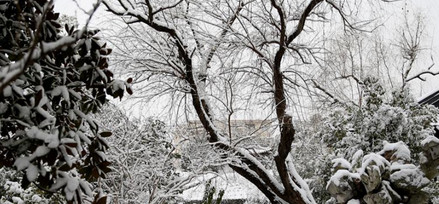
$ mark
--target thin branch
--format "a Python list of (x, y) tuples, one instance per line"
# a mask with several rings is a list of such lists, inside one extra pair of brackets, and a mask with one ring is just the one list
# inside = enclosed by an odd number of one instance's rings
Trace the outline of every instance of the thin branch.
[(434, 63), (428, 67), (428, 70), (424, 71), (421, 72), (413, 76), (406, 79), (405, 82), (409, 82), (415, 79), (420, 79), (422, 81), (426, 81), (426, 79), (421, 77), (424, 75), (430, 75), (434, 76), (439, 75), (439, 71), (437, 72), (430, 71), (430, 69), (435, 65)]

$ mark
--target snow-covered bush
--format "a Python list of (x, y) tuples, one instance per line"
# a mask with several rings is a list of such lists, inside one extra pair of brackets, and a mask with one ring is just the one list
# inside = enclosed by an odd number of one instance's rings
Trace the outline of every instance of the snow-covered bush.
[(113, 132), (113, 136), (106, 139), (109, 149), (107, 153), (107, 158), (111, 163), (111, 172), (107, 173), (105, 178), (98, 183), (109, 196), (113, 203), (175, 203), (183, 199), (182, 192), (195, 186), (203, 185), (208, 179), (199, 179), (216, 167), (225, 165), (228, 158), (220, 158), (224, 155), (216, 154), (212, 147), (207, 144), (194, 141), (193, 135), (189, 135), (187, 127), (170, 127), (158, 119), (148, 118), (139, 120), (127, 117), (123, 111), (111, 104), (107, 104), (100, 112), (94, 115), (94, 117), (102, 129)]
[(21, 1), (8, 0), (0, 2), (0, 67), (0, 167), (14, 168), (23, 173), (20, 183), (25, 192), (31, 183), (49, 193), (61, 193), (71, 202), (81, 202), (84, 196), (93, 196), (89, 181), (94, 181), (110, 170), (104, 153), (108, 146), (104, 139), (111, 133), (101, 131), (95, 122), (87, 114), (97, 111), (107, 101), (106, 96), (122, 97), (128, 83), (113, 79), (113, 74), (108, 69), (107, 56), (112, 51), (95, 36), (98, 31), (76, 30), (67, 24), (64, 27), (68, 36), (61, 36), (60, 31), (63, 27), (58, 22), (59, 13), (54, 13), (52, 2), (47, 0), (31, 1)]
[(0, 203), (19, 203), (26, 204), (24, 203), (37, 204), (46, 204), (66, 202), (64, 198), (58, 195), (54, 195), (48, 194), (43, 191), (32, 184), (24, 190), (19, 182), (21, 180), (22, 174), (18, 172), (13, 169), (9, 169), (5, 167), (0, 168)]
[(315, 199), (317, 203), (323, 203), (330, 198), (330, 194), (324, 189), (326, 182), (330, 179), (331, 161), (335, 156), (327, 151), (326, 144), (321, 139), (317, 137), (316, 131), (316, 125), (321, 124), (321, 118), (315, 117), (302, 127), (298, 127), (298, 133), (296, 134), (297, 142), (293, 143), (292, 154), (296, 156), (295, 163), (298, 172), (308, 183)]
[(102, 128), (113, 132), (113, 136), (107, 139), (109, 147), (107, 158), (112, 164), (111, 167), (113, 171), (108, 173), (101, 183), (104, 190), (111, 198), (112, 202), (119, 203), (151, 203), (149, 204), (168, 202), (173, 203), (177, 201), (180, 195), (184, 190), (193, 186), (191, 182), (198, 172), (194, 167), (199, 167), (188, 160), (186, 164), (188, 172), (183, 172), (179, 167), (183, 164), (182, 157), (183, 151), (175, 140), (177, 135), (173, 134), (170, 128), (160, 120), (149, 118), (142, 121), (134, 119), (130, 119), (119, 109), (113, 105), (109, 104), (98, 114), (94, 116), (99, 122)]
[[(296, 160), (298, 171), (308, 182), (312, 190), (317, 202), (322, 203), (327, 200), (330, 196), (324, 187), (331, 176), (331, 161), (337, 157), (352, 158), (359, 149), (365, 152), (377, 152), (381, 150), (383, 142), (386, 141), (395, 143), (401, 141), (408, 145), (414, 159), (415, 164), (419, 164), (418, 161), (419, 155), (422, 151), (421, 141), (435, 132), (431, 123), (436, 122), (438, 111), (435, 107), (428, 105), (420, 105), (414, 101), (407, 91), (398, 90), (391, 93), (383, 88), (378, 79), (371, 77), (365, 79), (362, 85), (364, 96), (362, 101), (359, 105), (339, 104), (334, 104), (329, 110), (327, 114), (323, 113), (312, 118), (308, 123), (304, 123), (302, 128), (299, 127), (297, 135), (298, 141), (293, 149), (293, 154), (299, 156)], [(316, 167), (309, 170), (309, 166)]]
[(434, 134), (434, 129), (431, 123), (435, 122), (437, 117), (438, 111), (434, 106), (428, 105), (420, 105), (413, 100), (407, 90), (399, 90), (392, 92), (391, 97), (385, 98), (386, 92), (380, 84), (379, 80), (370, 76), (363, 83), (364, 96), (363, 103), (358, 106), (353, 105), (349, 106), (342, 106), (334, 107), (330, 114), (323, 119), (323, 128), (318, 133), (335, 153), (340, 156), (351, 157), (359, 148), (365, 152), (375, 152), (380, 150), (383, 141), (395, 142), (402, 141), (409, 146), (415, 157), (421, 152), (420, 146), (420, 142), (428, 136)]
[[(439, 155), (430, 153), (435, 152), (439, 152), (439, 140), (433, 136), (428, 136), (422, 143), (424, 150), (422, 154), (424, 159), (420, 161), (421, 165), (416, 165), (412, 159), (410, 150), (403, 142), (391, 143), (384, 142), (383, 148), (380, 152), (367, 154), (363, 156), (363, 151), (359, 150), (348, 160), (341, 158), (333, 160), (333, 174), (326, 187), (333, 198), (330, 202), (347, 203), (356, 201), (369, 204), (406, 203), (428, 203), (431, 196), (426, 188), (437, 174), (437, 170), (439, 159)], [(434, 172), (427, 172), (429, 170)]]

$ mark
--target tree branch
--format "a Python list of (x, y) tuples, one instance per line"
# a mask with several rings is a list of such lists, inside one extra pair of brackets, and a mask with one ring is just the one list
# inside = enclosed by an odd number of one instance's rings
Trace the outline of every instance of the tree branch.
[(297, 26), (295, 30), (288, 38), (287, 43), (286, 45), (288, 46), (292, 41), (298, 37), (303, 30), (305, 25), (306, 20), (307, 18), (315, 7), (324, 0), (312, 0), (305, 9), (302, 14), (299, 21)]
[(426, 79), (421, 77), (424, 75), (430, 75), (434, 76), (439, 75), (439, 71), (437, 72), (430, 71), (430, 69), (435, 65), (434, 63), (428, 67), (428, 69), (429, 70), (423, 71), (411, 77), (406, 79), (405, 81), (406, 83), (411, 81), (415, 79), (419, 79), (423, 81), (427, 80)]

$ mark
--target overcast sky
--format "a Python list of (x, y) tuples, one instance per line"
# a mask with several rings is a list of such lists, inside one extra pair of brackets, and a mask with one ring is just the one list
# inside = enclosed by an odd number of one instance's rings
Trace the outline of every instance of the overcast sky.
[[(439, 70), (439, 0), (402, 0), (398, 3), (392, 3), (391, 11), (391, 16), (400, 16), (404, 6), (406, 3), (408, 12), (415, 13), (419, 12), (426, 18), (425, 20), (427, 28), (426, 33), (427, 34), (426, 41), (428, 45), (431, 45), (431, 53), (435, 58), (436, 63), (435, 70)], [(77, 16), (80, 25), (83, 25), (87, 18), (87, 17), (81, 9), (78, 9), (78, 5), (83, 9), (90, 10), (95, 0), (76, 0), (77, 4), (72, 0), (55, 0), (55, 10), (61, 13), (73, 16)], [(413, 92), (416, 98), (419, 98), (435, 91), (439, 90), (439, 76), (434, 77), (427, 77), (427, 82), (415, 82), (412, 84)], [(395, 26), (391, 17), (389, 19), (386, 26), (390, 27)], [(101, 11), (95, 17), (100, 17), (98, 16), (105, 12)]]

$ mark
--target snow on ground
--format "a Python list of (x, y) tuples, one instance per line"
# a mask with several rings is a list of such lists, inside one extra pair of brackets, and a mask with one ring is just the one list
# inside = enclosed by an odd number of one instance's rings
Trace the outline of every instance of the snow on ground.
[[(254, 200), (265, 200), (265, 197), (254, 185), (238, 174), (233, 172), (226, 173), (220, 173), (216, 178), (214, 174), (208, 174), (198, 177), (197, 180), (198, 182), (203, 181), (207, 181), (211, 178), (211, 186), (214, 186), (216, 189), (216, 194), (220, 191), (221, 190), (225, 190), (223, 197), (223, 200), (233, 200), (237, 199)], [(200, 185), (189, 189), (183, 192), (181, 196), (183, 200), (188, 201), (198, 201), (203, 199), (203, 195), (205, 190), (205, 185), (203, 182)], [(216, 195), (214, 197), (216, 198)]]

